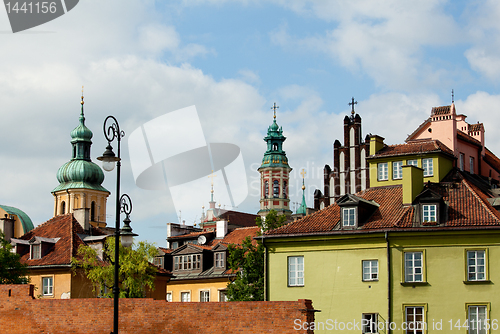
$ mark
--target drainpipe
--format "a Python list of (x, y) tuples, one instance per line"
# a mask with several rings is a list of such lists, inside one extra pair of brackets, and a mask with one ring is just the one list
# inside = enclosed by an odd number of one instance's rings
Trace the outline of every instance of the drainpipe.
[(387, 273), (388, 277), (387, 278), (388, 282), (387, 295), (388, 309), (387, 320), (388, 328), (386, 328), (386, 333), (391, 333), (390, 325), (391, 323), (391, 257), (389, 239), (388, 233), (386, 230), (385, 235), (387, 254)]
[(264, 295), (263, 297), (264, 301), (268, 301), (267, 292), (267, 274), (268, 276), (267, 267), (267, 253), (268, 251), (266, 246), (265, 245), (264, 240), (266, 239), (262, 238), (262, 243), (264, 247), (265, 251), (264, 252)]

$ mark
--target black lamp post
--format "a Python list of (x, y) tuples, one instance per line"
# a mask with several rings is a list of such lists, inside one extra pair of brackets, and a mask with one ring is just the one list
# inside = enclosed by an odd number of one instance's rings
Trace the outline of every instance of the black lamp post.
[[(105, 120), (103, 127), (105, 137), (108, 141), (108, 145), (102, 156), (97, 158), (98, 160), (102, 161), (103, 169), (106, 171), (113, 171), (116, 161), (117, 169), (116, 191), (115, 236), (115, 273), (113, 290), (114, 300), (114, 315), (113, 330), (112, 334), (118, 334), (119, 292), (119, 284), (118, 280), (119, 276), (119, 252), (120, 224), (119, 219), (121, 211), (122, 212), (126, 213), (124, 232), (124, 239), (128, 239), (126, 243), (130, 246), (132, 242), (131, 238), (135, 235), (129, 225), (130, 222), (129, 215), (132, 209), (132, 205), (129, 195), (123, 194), (120, 198), (120, 185), (121, 157), (120, 159), (121, 140), (125, 135), (124, 131), (120, 131), (119, 125), (115, 117), (109, 115)], [(117, 140), (118, 157), (116, 156), (110, 143), (116, 138)], [(107, 122), (111, 119), (113, 123), (107, 127), (106, 126)]]

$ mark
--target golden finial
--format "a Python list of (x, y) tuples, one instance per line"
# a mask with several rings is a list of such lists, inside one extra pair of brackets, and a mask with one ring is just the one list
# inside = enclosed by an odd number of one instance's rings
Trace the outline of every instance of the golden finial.
[(306, 173), (304, 169), (301, 170), (303, 171), (299, 174), (301, 174), (303, 178), (303, 181), (302, 190), (305, 190), (304, 180)]
[(82, 84), (82, 91), (81, 102), (82, 106), (84, 103), (84, 98), (83, 93), (84, 87)]
[(213, 187), (214, 183), (213, 182), (213, 178), (217, 176), (217, 175), (214, 174), (212, 169), (212, 174), (207, 177), (211, 178), (211, 184), (212, 188), (211, 191), (213, 194)]

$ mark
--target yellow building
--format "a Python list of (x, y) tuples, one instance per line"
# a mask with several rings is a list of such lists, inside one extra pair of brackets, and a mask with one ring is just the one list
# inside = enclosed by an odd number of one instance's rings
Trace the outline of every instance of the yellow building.
[[(372, 188), (352, 195), (346, 194), (334, 204), (302, 219), (266, 233), (262, 238), (266, 251), (266, 300), (275, 301), (303, 298), (313, 300), (316, 309), (322, 311), (315, 315), (314, 333), (347, 332), (376, 333), (494, 333), (493, 326), (498, 329), (500, 314), (500, 289), (496, 283), (500, 278), (500, 268), (495, 260), (500, 254), (500, 214), (497, 210), (497, 195), (481, 177), (454, 169), (439, 182), (427, 182), (420, 167), (410, 166), (403, 167), (402, 183)], [(463, 324), (470, 324), (469, 328), (464, 328)]]

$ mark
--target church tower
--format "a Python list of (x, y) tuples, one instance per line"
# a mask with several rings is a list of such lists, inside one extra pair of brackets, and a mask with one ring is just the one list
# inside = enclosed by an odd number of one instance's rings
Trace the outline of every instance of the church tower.
[(89, 216), (90, 224), (96, 227), (106, 227), (106, 208), (107, 198), (110, 192), (101, 185), (104, 180), (104, 174), (100, 167), (91, 161), (90, 155), (93, 133), (85, 126), (84, 107), (83, 95), (82, 97), (81, 106), (81, 112), (79, 120), (79, 125), (71, 132), (72, 156), (71, 160), (60, 167), (57, 173), (57, 179), (60, 183), (52, 192), (55, 198), (54, 211), (54, 216), (71, 213), (76, 209), (80, 209), (84, 208), (89, 210)]
[(283, 135), (283, 130), (278, 125), (276, 121), (276, 109), (279, 108), (275, 102), (272, 108), (274, 111), (274, 117), (273, 124), (268, 128), (267, 135), (264, 139), (267, 144), (267, 149), (264, 155), (261, 166), (258, 169), (261, 176), (261, 194), (259, 216), (265, 216), (272, 208), (280, 214), (291, 215), (292, 213), (289, 207), (290, 200), (288, 195), (289, 179), (289, 174), (292, 169), (288, 164), (288, 162), (283, 146), (283, 142), (287, 139)]

